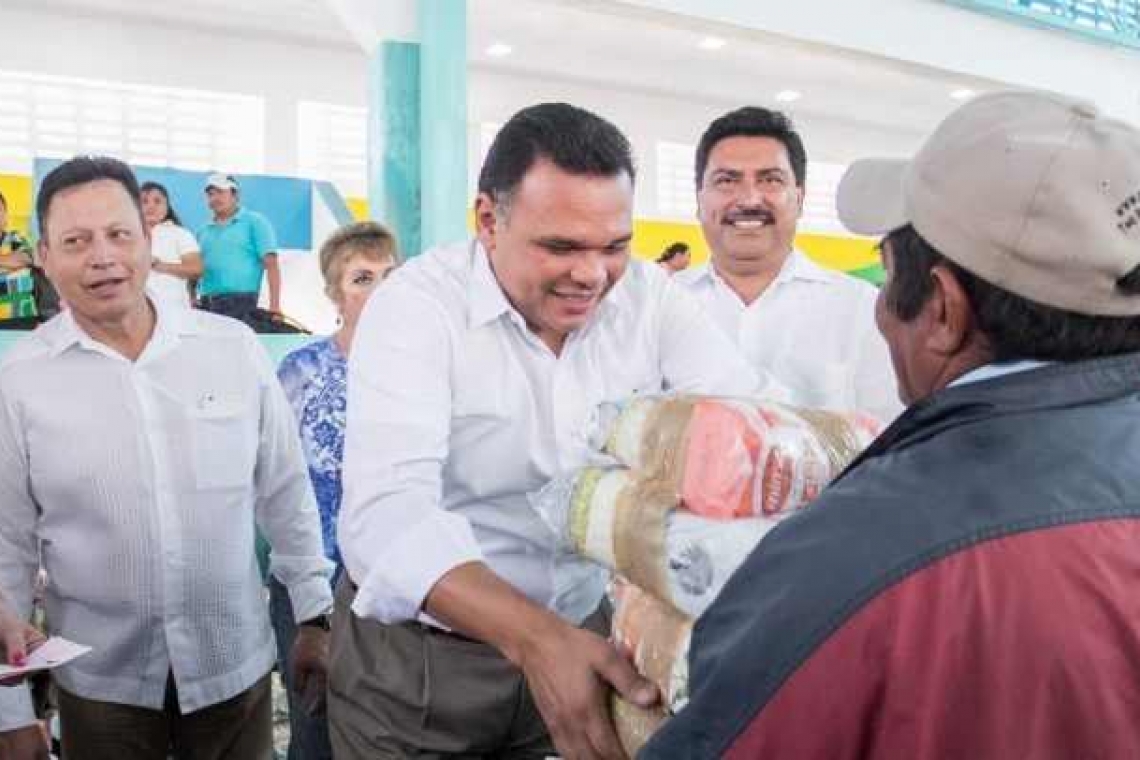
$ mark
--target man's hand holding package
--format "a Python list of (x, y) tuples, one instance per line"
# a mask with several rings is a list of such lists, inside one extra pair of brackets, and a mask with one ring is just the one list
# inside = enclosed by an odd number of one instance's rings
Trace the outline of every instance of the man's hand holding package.
[(523, 672), (556, 747), (564, 760), (621, 760), (625, 755), (616, 736), (608, 708), (608, 692), (613, 687), (628, 701), (642, 707), (652, 707), (660, 699), (655, 685), (638, 675), (629, 661), (608, 641), (591, 632), (575, 628), (547, 610), (536, 605), (480, 563), (468, 563), (452, 569), (435, 584), (424, 606), (429, 615), (497, 648)]
[(525, 674), (536, 703), (563, 758), (577, 760), (581, 758), (624, 758), (625, 754), (615, 733), (608, 707), (608, 694), (612, 687), (628, 701), (642, 707), (652, 707), (659, 699), (658, 691), (650, 682), (638, 675), (632, 665), (611, 643), (591, 632), (571, 627), (551, 615), (549, 630), (539, 629), (522, 649), (517, 662)]

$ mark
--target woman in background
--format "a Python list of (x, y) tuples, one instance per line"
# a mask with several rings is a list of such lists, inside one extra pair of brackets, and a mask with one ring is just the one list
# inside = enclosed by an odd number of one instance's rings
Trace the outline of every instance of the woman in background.
[[(342, 492), (341, 475), (345, 427), (347, 359), (360, 314), (371, 292), (401, 262), (394, 236), (383, 226), (373, 222), (360, 222), (340, 228), (322, 246), (318, 257), (327, 295), (338, 309), (340, 326), (335, 334), (291, 352), (281, 363), (277, 373), (299, 422), (301, 439), (318, 505), (326, 555), (335, 563), (334, 584), (342, 572), (343, 564), (335, 533)], [(331, 756), (327, 724), (323, 711), (314, 716), (304, 694), (296, 694), (290, 681), (286, 658), (296, 635), (296, 625), (287, 591), (276, 579), (270, 577), (270, 611), (277, 638), (280, 672), (285, 675), (290, 711), (291, 737), (288, 760), (328, 760)]]
[(182, 226), (178, 216), (170, 204), (169, 195), (165, 187), (157, 182), (146, 182), (141, 185), (141, 194), (143, 217), (151, 235), (152, 270), (148, 283), (148, 288), (153, 296), (167, 304), (189, 308), (190, 302), (188, 283), (201, 275), (203, 266), (198, 244), (193, 235)]

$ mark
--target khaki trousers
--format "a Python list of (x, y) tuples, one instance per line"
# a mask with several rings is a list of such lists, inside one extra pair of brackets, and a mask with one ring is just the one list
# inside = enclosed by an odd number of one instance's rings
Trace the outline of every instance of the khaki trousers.
[(272, 714), (270, 676), (266, 675), (251, 688), (225, 701), (185, 715), (179, 713), (173, 678), (168, 683), (164, 709), (158, 710), (86, 699), (58, 689), (63, 760), (167, 760), (168, 756), (180, 760), (272, 760)]
[[(375, 760), (391, 758), (483, 758), (499, 760), (537, 760), (557, 754), (521, 671), (489, 645), (410, 622), (390, 626), (355, 616), (349, 608), (355, 593), (345, 577), (337, 587), (331, 642), (329, 696), (330, 737), (335, 760)], [(584, 626), (604, 633), (609, 623), (598, 613)]]

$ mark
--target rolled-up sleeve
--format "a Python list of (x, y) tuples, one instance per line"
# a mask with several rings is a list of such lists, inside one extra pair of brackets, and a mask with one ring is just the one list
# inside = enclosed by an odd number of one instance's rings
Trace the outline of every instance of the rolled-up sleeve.
[[(0, 385), (0, 589), (20, 619), (27, 619), (31, 613), (33, 579), (37, 567), (36, 538), (37, 508), (31, 494), (29, 461), (6, 390)], [(27, 685), (0, 688), (0, 732), (6, 732), (34, 724), (36, 719)]]
[(256, 474), (256, 519), (258, 527), (270, 544), (270, 571), (288, 590), (296, 619), (300, 621), (310, 619), (328, 610), (332, 604), (330, 581), (333, 565), (324, 555), (319, 516), (300, 442), (293, 411), (275, 375), (269, 357), (251, 332), (249, 337), (250, 351), (255, 358), (261, 394), (260, 432)]
[(359, 588), (352, 608), (357, 615), (389, 623), (415, 618), (437, 580), (455, 566), (484, 559), (468, 519), (441, 508), (443, 468), (446, 462), (452, 410), (451, 335), (445, 314), (429, 297), (400, 282), (388, 282), (374, 293), (362, 314), (349, 360), (347, 418), (343, 477), (344, 491), (337, 536), (349, 575)]
[(777, 401), (787, 401), (790, 395), (785, 386), (768, 373), (751, 366), (741, 352), (708, 315), (688, 291), (671, 279), (664, 289), (660, 307), (659, 330), (661, 363), (668, 390), (707, 394), (756, 396)]

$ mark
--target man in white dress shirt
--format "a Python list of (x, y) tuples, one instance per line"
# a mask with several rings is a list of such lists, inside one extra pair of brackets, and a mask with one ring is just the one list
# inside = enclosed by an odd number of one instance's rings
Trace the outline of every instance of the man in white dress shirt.
[(655, 703), (658, 694), (602, 636), (608, 624), (598, 612), (605, 578), (596, 567), (556, 551), (552, 533), (529, 504), (528, 495), (556, 475), (585, 464), (587, 423), (597, 404), (664, 390), (735, 393), (771, 392), (689, 297), (657, 265), (630, 261), (634, 171), (629, 143), (611, 123), (568, 104), (544, 104), (521, 110), (499, 131), (482, 168), (475, 207), (478, 239), (413, 258), (378, 289), (364, 310), (350, 359), (343, 502), (338, 535), (350, 580), (338, 586), (330, 665), (330, 735), (337, 760), (418, 756), (538, 758), (558, 752), (569, 759), (621, 757), (605, 705), (611, 686), (641, 705)]
[(758, 107), (743, 107), (712, 121), (697, 146), (695, 174), (699, 219), (712, 255), (710, 263), (676, 275), (680, 284), (687, 288), (757, 369), (769, 372), (790, 390), (792, 401), (803, 406), (834, 409), (861, 409), (889, 422), (900, 410), (887, 348), (874, 323), (875, 287), (856, 278), (820, 267), (793, 246), (803, 202), (807, 159), (803, 143), (789, 119), (781, 113)]
[[(50, 579), (44, 602), (55, 633), (91, 646), (92, 652), (57, 670), (64, 754), (71, 760), (166, 759), (170, 749), (176, 758), (269, 759), (272, 751), (269, 680), (275, 649), (254, 550), (255, 524), (272, 543), (272, 573), (288, 587), (299, 619), (310, 623), (293, 651), (295, 674), (305, 681), (324, 678), (331, 565), (323, 556), (317, 513), (291, 410), (255, 335), (234, 320), (151, 302), (144, 290), (151, 258), (136, 180), (127, 165), (113, 159), (84, 157), (65, 162), (45, 177), (37, 199), (43, 265), (69, 308), (11, 349), (0, 368), (0, 586), (26, 619), (39, 555)], [(0, 690), (0, 756), (12, 760), (43, 756), (26, 687)]]

